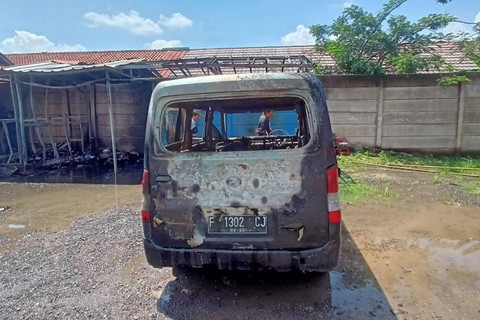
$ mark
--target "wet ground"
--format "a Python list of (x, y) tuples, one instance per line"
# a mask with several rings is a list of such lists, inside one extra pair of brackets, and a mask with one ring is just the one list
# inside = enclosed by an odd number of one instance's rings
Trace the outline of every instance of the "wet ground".
[(140, 185), (89, 183), (65, 183), (0, 182), (0, 207), (8, 208), (0, 212), (0, 319), (86, 318), (143, 319), (303, 319), (480, 319), (480, 207), (460, 204), (478, 202), (455, 184), (435, 180), (428, 174), (393, 171), (372, 172), (368, 167), (355, 173), (354, 177), (377, 187), (383, 192), (371, 198), (343, 207), (343, 244), (340, 262), (335, 270), (326, 274), (295, 274), (201, 271), (165, 268), (158, 271), (146, 265), (141, 245), (141, 228), (139, 219)]

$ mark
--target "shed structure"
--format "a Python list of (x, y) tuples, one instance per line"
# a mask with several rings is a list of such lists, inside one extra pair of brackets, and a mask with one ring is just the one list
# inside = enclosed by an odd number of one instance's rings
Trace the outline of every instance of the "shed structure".
[[(61, 158), (61, 153), (72, 157), (76, 154), (83, 154), (90, 148), (99, 147), (98, 136), (110, 136), (115, 172), (117, 172), (117, 149), (119, 128), (124, 130), (124, 145), (134, 145), (137, 150), (142, 147), (149, 99), (155, 84), (160, 81), (173, 78), (233, 73), (287, 71), (292, 72), (309, 72), (313, 70), (314, 63), (305, 56), (217, 57), (181, 59), (179, 54), (169, 56), (177, 59), (150, 61), (142, 59), (132, 59), (93, 64), (87, 64), (76, 61), (50, 61), (18, 66), (8, 66), (0, 68), (0, 77), (7, 79), (0, 91), (0, 103), (11, 106), (11, 112), (0, 116), (6, 143), (2, 148), (8, 150), (7, 163), (17, 163), (26, 165), (33, 160), (41, 161), (44, 166)], [(113, 92), (115, 87), (128, 91), (133, 94), (116, 96)], [(134, 115), (140, 114), (136, 108), (143, 108), (142, 119), (137, 119)], [(5, 96), (9, 90), (10, 102)], [(99, 111), (107, 109), (108, 113)]]

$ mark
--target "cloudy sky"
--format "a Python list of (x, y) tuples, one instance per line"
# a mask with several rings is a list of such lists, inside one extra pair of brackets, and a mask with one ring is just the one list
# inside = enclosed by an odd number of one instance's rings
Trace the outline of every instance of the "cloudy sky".
[[(23, 0), (3, 2), (0, 14), (0, 52), (5, 53), (40, 52), (49, 51), (80, 51), (146, 49), (172, 47), (209, 48), (306, 44), (311, 44), (315, 41), (308, 31), (308, 27), (314, 24), (329, 24), (342, 12), (343, 8), (352, 4), (358, 5), (371, 12), (377, 12), (385, 1), (359, 0), (239, 0), (235, 1), (221, 0), (110, 0), (84, 0), (80, 1), (56, 0)], [(417, 19), (430, 13), (452, 13), (461, 21), (480, 21), (480, 0), (455, 0), (447, 5), (436, 4), (434, 0), (410, 0), (396, 13), (405, 15), (412, 20)], [(468, 31), (468, 26), (456, 23), (449, 26), (448, 31)]]

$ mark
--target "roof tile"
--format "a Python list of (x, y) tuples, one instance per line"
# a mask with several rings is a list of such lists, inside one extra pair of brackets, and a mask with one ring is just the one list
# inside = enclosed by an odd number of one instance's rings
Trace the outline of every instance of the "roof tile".
[[(294, 46), (277, 46), (255, 47), (223, 48), (212, 48), (185, 50), (132, 50), (110, 51), (72, 52), (42, 53), (10, 54), (4, 54), (14, 65), (25, 65), (49, 61), (63, 61), (74, 62), (78, 64), (98, 64), (129, 59), (141, 59), (149, 61), (155, 61), (184, 59), (220, 57), (224, 58), (229, 57), (283, 57), (304, 55), (315, 63), (324, 67), (333, 67), (335, 63), (332, 57), (327, 53), (323, 53), (316, 50), (314, 45), (298, 45)], [(456, 70), (478, 70), (479, 68), (476, 64), (465, 56), (460, 50), (456, 44), (443, 42), (431, 46), (432, 53), (440, 55), (447, 63), (452, 65)], [(171, 73), (167, 70), (161, 70), (162, 76), (167, 76)]]
[(41, 62), (52, 61), (61, 61), (76, 62), (79, 64), (98, 64), (122, 60), (133, 59), (141, 59), (149, 61), (159, 61), (164, 60), (166, 56), (177, 58), (182, 57), (185, 53), (185, 51), (175, 50), (124, 50), (120, 51), (101, 51), (79, 52), (51, 52), (35, 53), (13, 54), (4, 54), (14, 65), (27, 65)]

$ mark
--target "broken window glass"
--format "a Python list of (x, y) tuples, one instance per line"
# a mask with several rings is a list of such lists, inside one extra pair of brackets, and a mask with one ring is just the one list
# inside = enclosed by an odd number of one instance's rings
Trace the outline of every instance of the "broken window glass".
[(155, 149), (176, 152), (215, 152), (248, 151), (291, 149), (300, 148), (307, 144), (310, 138), (308, 119), (304, 100), (287, 96), (287, 98), (240, 99), (199, 101), (186, 103), (175, 103), (159, 111), (158, 118), (161, 127), (156, 131), (159, 136), (156, 140), (160, 145)]

